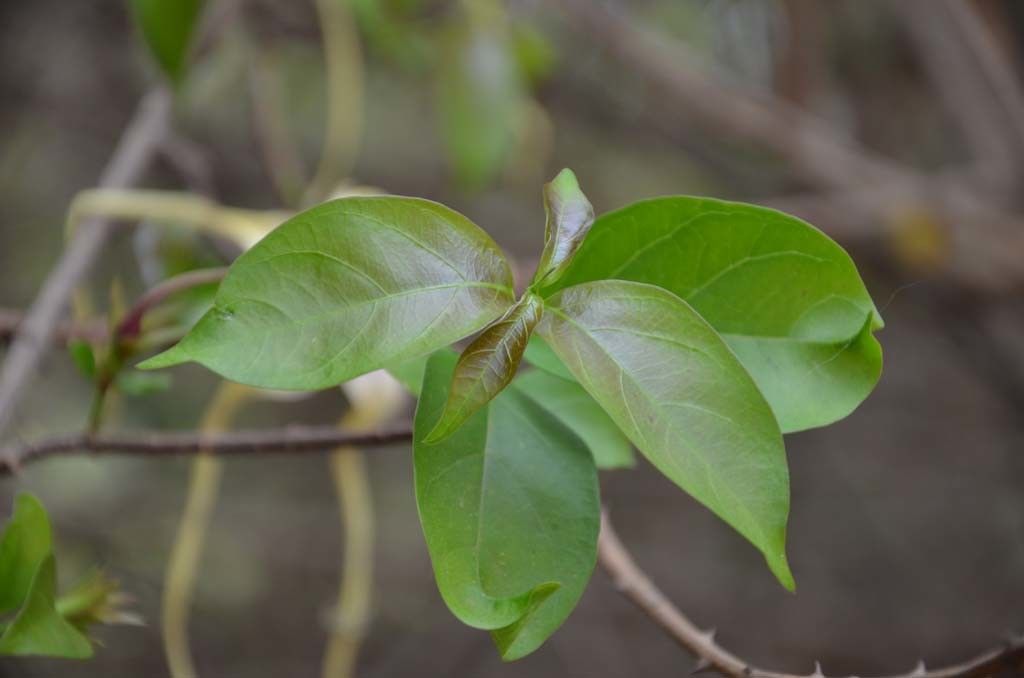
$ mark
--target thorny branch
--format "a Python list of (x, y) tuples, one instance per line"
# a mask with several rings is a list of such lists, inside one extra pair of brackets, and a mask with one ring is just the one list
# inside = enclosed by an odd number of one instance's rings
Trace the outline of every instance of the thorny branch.
[[(731, 678), (825, 678), (818, 664), (808, 677), (758, 668), (727, 650), (716, 642), (714, 630), (703, 631), (681, 612), (657, 587), (639, 567), (618, 536), (605, 512), (602, 516), (598, 560), (619, 591), (659, 626), (678, 644), (698, 659), (693, 673), (712, 670)], [(922, 661), (910, 672), (892, 675), (886, 678), (982, 678), (1005, 670), (1024, 669), (1024, 636), (1009, 639), (1002, 647), (990, 650), (962, 663), (936, 669), (928, 669)]]
[[(219, 455), (296, 454), (319, 452), (342, 446), (377, 447), (407, 442), (413, 438), (408, 425), (370, 432), (351, 432), (332, 427), (293, 427), (281, 429), (210, 434), (190, 432), (174, 433), (149, 432), (130, 434), (90, 435), (86, 434), (60, 436), (8, 447), (0, 457), (11, 460), (11, 466), (0, 468), (1, 475), (24, 464), (51, 456), (128, 454), (157, 457), (161, 456), (207, 454)], [(603, 514), (598, 548), (598, 561), (614, 582), (618, 590), (680, 645), (698, 658), (695, 672), (713, 670), (731, 678), (803, 678), (795, 674), (772, 671), (753, 666), (717, 643), (714, 631), (702, 631), (668, 599), (639, 567), (616, 533), (608, 517)], [(1011, 638), (1002, 646), (983, 653), (962, 663), (936, 669), (927, 669), (922, 661), (910, 672), (893, 675), (885, 678), (981, 678), (1003, 670), (1024, 669), (1024, 636)], [(825, 678), (818, 666), (810, 678)]]

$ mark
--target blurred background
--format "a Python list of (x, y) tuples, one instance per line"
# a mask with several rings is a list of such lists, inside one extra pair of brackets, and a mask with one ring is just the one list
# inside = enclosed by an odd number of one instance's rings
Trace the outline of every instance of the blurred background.
[[(788, 548), (799, 591), (788, 595), (771, 577), (756, 550), (645, 464), (602, 476), (602, 499), (639, 562), (677, 605), (731, 650), (759, 666), (807, 674), (819, 659), (826, 673), (871, 675), (963, 660), (1024, 629), (1024, 186), (1024, 5), (1012, 0), (617, 0), (465, 0), (208, 0), (173, 99), (173, 132), (136, 183), (142, 187), (188, 191), (234, 207), (295, 210), (316, 194), (374, 189), (435, 199), (466, 213), (529, 269), (542, 245), (544, 217), (539, 187), (562, 167), (572, 167), (599, 213), (651, 195), (699, 194), (768, 204), (803, 216), (851, 250), (884, 317), (885, 371), (878, 389), (851, 417), (833, 426), (787, 437), (793, 495)], [(0, 315), (7, 338), (63, 248), (65, 213), (77, 192), (94, 186), (141, 100), (166, 80), (146, 51), (126, 0), (0, 2)], [(203, 677), (318, 675), (326, 636), (325, 620), (336, 596), (342, 536), (325, 456), (229, 458), (200, 566), (190, 630), (197, 668)], [(408, 447), (367, 451), (377, 525), (371, 626), (358, 662), (359, 676), (686, 676), (693, 661), (619, 595), (600, 570), (570, 620), (535, 655), (503, 665), (486, 634), (464, 627), (447, 611), (436, 590), (416, 514)], [(54, 519), (62, 578), (71, 581), (96, 563), (120, 580), (148, 625), (98, 629), (103, 645), (90, 661), (2, 660), (0, 676), (167, 676), (159, 630), (161, 585), (187, 489), (189, 459), (69, 458), (44, 460), (0, 481), (0, 516), (22, 488), (38, 494)], [(79, 302), (102, 315), (174, 272), (231, 261), (238, 243), (185, 228), (173, 218), (126, 221), (111, 236)], [(218, 384), (213, 374), (189, 367), (174, 370), (172, 384), (126, 382), (107, 402), (104, 429), (194, 429)], [(64, 349), (54, 346), (7, 436), (28, 440), (84, 428), (94, 390)], [(297, 401), (258, 400), (244, 406), (233, 425), (241, 428), (336, 422), (347, 402), (334, 390)]]

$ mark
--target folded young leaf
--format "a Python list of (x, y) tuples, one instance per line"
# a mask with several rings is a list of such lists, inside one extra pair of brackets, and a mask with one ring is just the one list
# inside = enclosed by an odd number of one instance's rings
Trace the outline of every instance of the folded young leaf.
[[(882, 351), (879, 343), (872, 333), (874, 318), (869, 314), (864, 320), (860, 331), (845, 341), (786, 339), (771, 340), (737, 335), (724, 335), (724, 339), (751, 374), (775, 412), (783, 432), (789, 432), (809, 429), (842, 419), (854, 410), (879, 381), (882, 365)], [(818, 400), (811, 402), (811, 396), (817, 396)]]
[(566, 270), (594, 222), (594, 212), (593, 207), (580, 188), (574, 172), (564, 168), (552, 181), (544, 186), (543, 195), (546, 214), (545, 245), (535, 275), (535, 283), (549, 285), (555, 283)]
[(415, 421), (414, 460), (417, 505), (439, 589), (450, 610), (467, 625), (491, 630), (504, 660), (516, 659), (533, 651), (562, 624), (577, 602), (595, 566), (599, 516), (598, 487), (595, 466), (584, 444), (552, 415), (511, 386), (468, 419), (455, 433), (435, 445), (426, 444), (422, 438), (435, 426), (446, 401), (456, 360), (452, 353), (438, 352), (428, 362)]
[(633, 443), (664, 474), (741, 533), (762, 551), (771, 570), (787, 590), (795, 587), (785, 554), (786, 523), (789, 506), (789, 477), (781, 433), (769, 407), (753, 380), (713, 328), (681, 299), (664, 289), (642, 283), (609, 280), (585, 283), (562, 290), (546, 301), (546, 311), (537, 331)]
[(456, 365), (447, 402), (438, 423), (425, 439), (427, 443), (436, 442), (451, 434), (471, 415), (489, 402), (511, 382), (518, 368), (530, 336), (543, 311), (543, 303), (536, 295), (528, 294), (511, 307), (503, 317), (488, 327), (463, 351)]
[(581, 438), (590, 450), (598, 469), (611, 469), (631, 467), (636, 465), (630, 442), (596, 401), (573, 379), (564, 379), (540, 370), (533, 370), (519, 376), (512, 384), (554, 415)]
[(90, 641), (59, 614), (55, 607), (56, 567), (53, 555), (48, 553), (36, 569), (25, 601), (17, 615), (0, 637), (0, 655), (37, 655), (78, 659), (92, 657), (92, 647)]
[(13, 514), (0, 538), (0, 615), (20, 608), (27, 597), (37, 570), (42, 562), (52, 551), (52, 531), (46, 512), (40, 501), (28, 493), (21, 493), (15, 498)]
[(685, 197), (670, 197), (643, 201), (599, 217), (563, 278), (542, 290), (545, 295), (582, 282), (605, 279), (631, 280), (661, 286), (688, 302), (727, 340), (767, 398), (784, 433), (825, 425), (849, 414), (871, 392), (881, 372), (881, 350), (871, 333), (884, 325), (850, 257), (840, 246), (809, 224), (771, 209), (716, 200)]
[(436, 350), (480, 329), (503, 313), (514, 300), (511, 273), (505, 257), (490, 237), (465, 217), (437, 203), (410, 197), (343, 198), (322, 204), (285, 222), (243, 255), (232, 266), (219, 289), (213, 307), (178, 345), (139, 366), (154, 369), (193, 360), (232, 380), (264, 388), (310, 390), (330, 387), (359, 375)]

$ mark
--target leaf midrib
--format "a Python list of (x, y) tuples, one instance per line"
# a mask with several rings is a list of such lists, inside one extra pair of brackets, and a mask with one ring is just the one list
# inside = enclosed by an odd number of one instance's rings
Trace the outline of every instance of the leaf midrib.
[[(664, 412), (659, 403), (648, 396), (645, 390), (641, 388), (637, 382), (607, 350), (601, 342), (590, 334), (587, 330), (559, 308), (552, 305), (545, 308), (575, 327), (583, 334), (588, 337), (615, 366), (620, 375), (620, 380), (624, 376), (630, 380), (651, 406), (664, 416)], [(754, 512), (726, 484), (725, 489), (732, 498), (737, 506), (741, 507), (749, 524), (759, 536), (765, 546), (770, 543), (758, 522), (754, 517)], [(714, 465), (692, 445), (689, 445), (691, 452), (701, 463), (705, 467), (709, 479), (715, 477), (715, 481), (710, 483), (713, 493), (718, 494), (719, 479), (713, 471)], [(662, 457), (684, 475), (681, 468), (669, 454), (663, 454)], [(631, 412), (623, 394), (623, 400), (632, 420)], [(640, 432), (639, 426), (635, 428)]]

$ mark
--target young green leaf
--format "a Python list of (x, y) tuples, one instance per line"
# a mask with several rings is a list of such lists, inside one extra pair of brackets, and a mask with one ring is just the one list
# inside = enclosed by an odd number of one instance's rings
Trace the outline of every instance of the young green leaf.
[(92, 646), (88, 639), (58, 613), (55, 606), (56, 570), (54, 556), (49, 552), (35, 570), (26, 599), (17, 615), (0, 637), (0, 655), (39, 655), (78, 659), (92, 657)]
[(520, 390), (553, 414), (582, 439), (590, 450), (598, 469), (610, 469), (632, 467), (635, 462), (630, 442), (601, 407), (574, 379), (564, 379), (540, 370), (532, 370), (519, 376), (513, 383)]
[(563, 169), (552, 181), (545, 185), (543, 195), (546, 214), (545, 245), (535, 275), (535, 284), (552, 285), (564, 274), (594, 221), (594, 211), (592, 205), (581, 190), (575, 175), (570, 169)]
[(343, 198), (325, 203), (285, 222), (235, 261), (220, 286), (213, 307), (178, 345), (139, 366), (143, 368), (162, 367), (195, 360), (227, 378), (263, 388), (311, 390), (329, 387), (364, 373), (436, 350), (480, 329), (502, 314), (514, 300), (510, 268), (502, 253), (490, 237), (462, 215), (436, 203), (411, 197)]
[(428, 363), (415, 421), (414, 460), (417, 505), (440, 592), (452, 613), (469, 626), (491, 630), (504, 660), (513, 660), (533, 651), (564, 622), (580, 597), (595, 564), (599, 516), (598, 489), (595, 466), (584, 444), (552, 415), (511, 386), (468, 419), (464, 425), (440, 443), (429, 446), (422, 438), (435, 426), (446, 401), (457, 358), (449, 352), (437, 352)]
[(8, 522), (0, 539), (0, 614), (18, 609), (27, 597), (37, 570), (42, 562), (52, 551), (52, 532), (46, 512), (40, 501), (28, 493), (21, 493), (15, 498), (13, 515)]
[(203, 0), (132, 0), (135, 18), (145, 41), (154, 58), (172, 82), (177, 83), (182, 79), (185, 73), (189, 47), (203, 6)]
[(86, 378), (91, 380), (95, 378), (97, 370), (95, 355), (91, 345), (87, 342), (83, 341), (73, 341), (68, 344), (68, 349), (73, 361), (81, 374)]
[(766, 396), (784, 433), (825, 425), (848, 415), (871, 392), (881, 372), (881, 350), (871, 331), (883, 327), (881, 319), (850, 257), (839, 245), (807, 223), (770, 209), (710, 199), (670, 197), (643, 201), (600, 217), (564, 276), (544, 290), (545, 295), (581, 282), (605, 279), (631, 280), (661, 286), (685, 300), (725, 338)]
[(789, 479), (781, 434), (770, 408), (747, 372), (714, 329), (680, 298), (658, 287), (634, 282), (609, 280), (585, 283), (562, 290), (546, 302), (546, 311), (537, 331), (620, 428), (660, 471), (741, 533), (762, 551), (771, 570), (787, 589), (794, 586), (785, 555), (786, 522), (789, 506)]
[(508, 310), (504, 316), (484, 330), (461, 354), (455, 369), (448, 399), (441, 417), (434, 429), (424, 440), (428, 443), (434, 443), (451, 434), (471, 415), (489, 402), (511, 382), (517, 370), (532, 331), (542, 315), (543, 303), (538, 296), (527, 294)]

